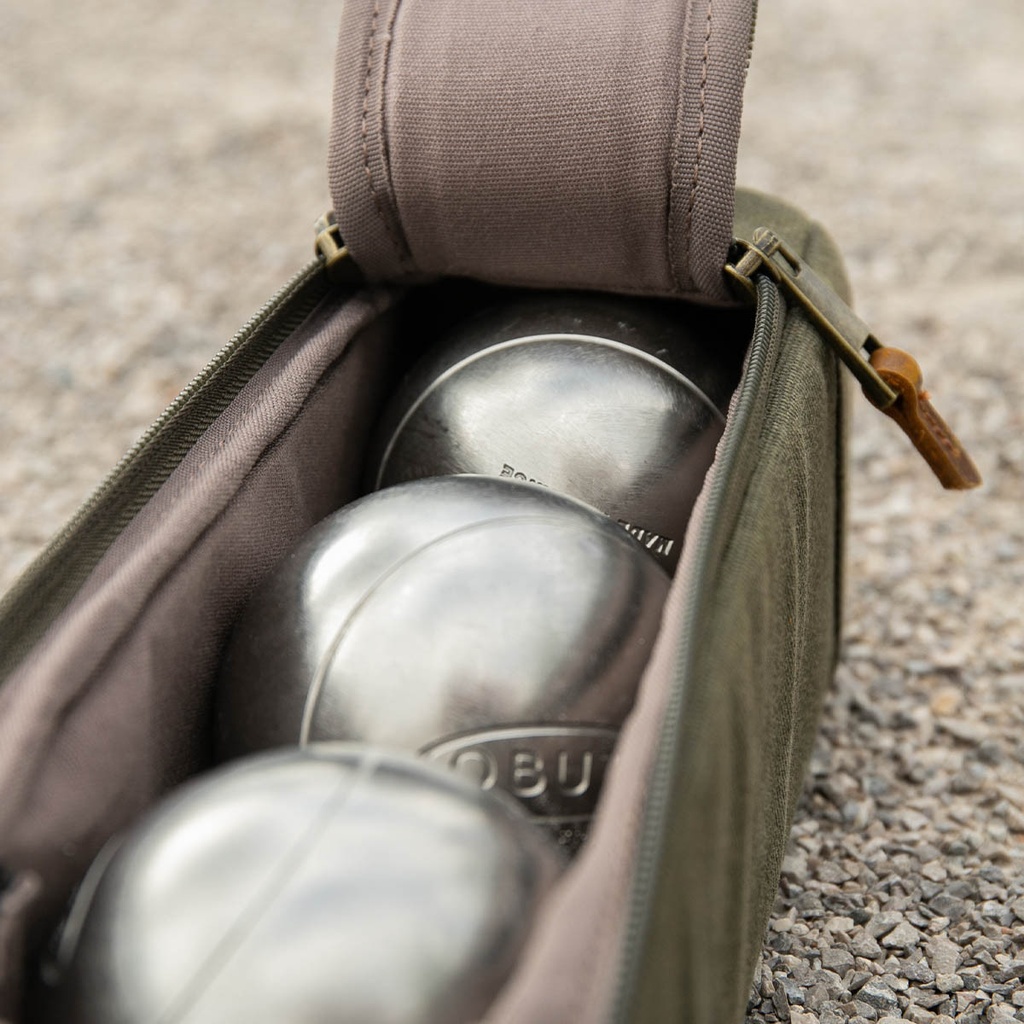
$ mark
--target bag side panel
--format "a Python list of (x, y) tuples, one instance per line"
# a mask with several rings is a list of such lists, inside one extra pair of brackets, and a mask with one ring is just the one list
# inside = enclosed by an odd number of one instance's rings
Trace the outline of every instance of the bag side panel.
[[(837, 650), (843, 415), (838, 363), (800, 312), (789, 313), (749, 442), (732, 474), (714, 561), (720, 567), (708, 580), (691, 642), (695, 645), (680, 718), (668, 826), (642, 944), (643, 953), (629, 1019), (635, 1021), (685, 1020), (691, 1024), (716, 1024), (742, 1020), (754, 965), (777, 888), (780, 865), (816, 729), (823, 691), (833, 672)], [(821, 233), (812, 234), (804, 251), (809, 261), (827, 263), (830, 244)]]
[[(749, 858), (742, 869), (765, 879), (736, 920), (732, 895), (705, 921), (710, 932), (725, 934), (722, 974), (687, 979), (685, 992), (694, 984), (711, 992), (707, 1017), (686, 1017), (674, 975), (685, 956), (706, 967), (705, 952), (690, 941), (702, 923), (692, 919), (687, 934), (681, 922), (695, 909), (693, 889), (711, 884), (718, 895), (737, 882), (734, 862), (705, 860), (707, 850), (686, 846), (695, 833), (718, 827), (721, 777), (711, 779), (705, 792), (682, 790), (674, 774), (669, 783), (674, 799), (667, 816), (682, 829), (665, 860), (684, 858), (689, 874), (663, 877), (643, 902), (634, 906), (636, 878), (650, 852), (645, 843), (654, 766), (674, 702), (680, 695), (690, 757), (714, 757), (714, 745), (726, 742), (723, 759), (731, 770), (738, 736), (729, 734), (733, 705), (725, 663), (716, 664), (702, 678), (689, 662), (688, 650), (703, 645), (702, 629), (691, 627), (695, 614), (719, 631), (729, 647), (730, 616), (750, 616), (753, 606), (705, 605), (720, 586), (718, 563), (741, 519), (757, 533), (759, 505), (788, 483), (813, 475), (813, 486), (805, 492), (816, 533), (805, 538), (820, 566), (819, 590), (827, 594), (818, 619), (801, 632), (790, 632), (787, 623), (777, 639), (807, 676), (802, 690), (790, 676), (795, 666), (775, 665), (776, 685), (790, 687), (789, 698), (777, 709), (795, 743), (786, 756), (793, 767), (780, 777), (757, 782), (774, 793), (769, 831), (785, 839), (806, 753), (816, 724), (821, 690), (830, 677), (836, 644), (841, 498), (842, 443), (837, 426), (842, 402), (835, 363), (816, 335), (802, 325), (798, 339), (786, 337), (787, 356), (780, 370), (781, 315), (757, 352), (752, 352), (716, 458), (693, 513), (656, 644), (633, 709), (622, 730), (588, 842), (546, 904), (517, 970), (486, 1018), (489, 1024), (601, 1022), (646, 1012), (648, 1019), (723, 1022), (731, 1000), (744, 1006), (750, 976), (777, 883), (779, 850), (755, 845), (756, 813), (741, 819), (738, 833)], [(737, 234), (747, 234), (763, 222), (774, 226), (845, 292), (842, 268), (835, 247), (798, 209), (771, 197), (742, 190), (737, 195)], [(821, 429), (814, 442), (825, 461), (813, 470), (805, 463), (758, 469), (766, 432), (797, 431), (806, 423)], [(743, 669), (746, 652), (737, 649), (734, 685), (740, 693), (762, 693), (761, 667)], [(796, 538), (802, 526), (780, 504), (775, 521)], [(823, 388), (811, 420), (801, 410), (809, 386)], [(664, 972), (651, 974), (650, 960), (663, 946)], [(698, 541), (709, 536), (717, 550), (700, 557)], [(710, 499), (721, 492), (727, 497), (723, 516)], [(650, 906), (656, 904), (668, 921), (648, 920)], [(807, 379), (787, 368), (808, 362)], [(759, 491), (747, 493), (759, 473)], [(750, 759), (740, 743), (738, 759)], [(730, 464), (726, 449), (739, 453)], [(741, 397), (748, 387), (755, 401)], [(702, 728), (705, 714), (714, 727)]]

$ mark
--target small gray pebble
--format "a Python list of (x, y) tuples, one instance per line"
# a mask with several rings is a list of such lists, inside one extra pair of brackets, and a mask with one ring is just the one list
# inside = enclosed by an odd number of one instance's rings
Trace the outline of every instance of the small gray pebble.
[(957, 898), (975, 900), (979, 899), (979, 883), (977, 878), (965, 878), (951, 884), (947, 890), (950, 895)]
[(789, 1002), (784, 988), (780, 985), (774, 989), (771, 999), (772, 1005), (778, 1017), (782, 1021), (790, 1021), (790, 1013)]
[(925, 990), (919, 989), (913, 992), (911, 996), (912, 1001), (917, 1005), (929, 1010), (934, 1011), (947, 1002), (948, 998), (947, 993), (941, 993), (929, 992)]
[(833, 969), (823, 967), (822, 970), (812, 973), (812, 978), (825, 984), (834, 999), (836, 993), (842, 992), (845, 988), (842, 976)]
[(821, 954), (822, 966), (843, 975), (854, 966), (854, 955), (850, 950), (840, 947), (824, 949)]
[(929, 907), (937, 913), (950, 919), (951, 923), (955, 923), (962, 919), (967, 912), (967, 905), (964, 899), (955, 897), (948, 892), (939, 893), (928, 901)]
[(803, 987), (793, 978), (783, 978), (777, 980), (785, 992), (790, 1006), (795, 1005), (802, 1006), (805, 1002), (805, 992)]
[(907, 979), (897, 974), (887, 972), (877, 979), (886, 985), (898, 994), (907, 991), (909, 987), (909, 983)]
[(1016, 989), (1016, 986), (1012, 984), (999, 984), (987, 983), (981, 985), (980, 990), (992, 996), (1000, 996), (1004, 998), (1010, 998)]
[(823, 1007), (819, 1013), (819, 1024), (848, 1024), (848, 1016), (836, 1003), (832, 1003)]
[(909, 949), (918, 944), (922, 938), (921, 933), (908, 922), (903, 921), (881, 939), (882, 947), (893, 949)]
[(843, 1010), (847, 1013), (851, 1015), (851, 1019), (859, 1019), (871, 1022), (877, 1021), (879, 1014), (878, 1009), (863, 1002), (857, 1001), (853, 1001), (843, 1006)]
[(865, 934), (855, 938), (851, 944), (851, 949), (855, 956), (861, 957), (870, 960), (878, 960), (883, 956), (883, 952), (882, 948), (876, 940), (869, 935)]
[(824, 910), (821, 899), (813, 893), (808, 892), (801, 895), (793, 902), (800, 916), (806, 919), (815, 919), (824, 915)]
[(858, 994), (858, 1001), (863, 1002), (879, 1010), (893, 1011), (897, 1008), (898, 1002), (895, 992), (885, 984), (878, 981), (873, 980), (863, 985)]
[(865, 927), (866, 933), (874, 939), (879, 939), (890, 932), (904, 921), (904, 917), (902, 913), (890, 911), (884, 911), (875, 915)]
[(830, 994), (826, 986), (820, 982), (815, 984), (810, 988), (805, 997), (805, 1005), (808, 1009), (815, 1010), (819, 1010), (830, 998)]
[(820, 863), (815, 873), (816, 877), (821, 881), (836, 885), (839, 885), (852, 879), (853, 876), (838, 863), (831, 860)]
[(917, 963), (907, 963), (901, 966), (901, 975), (910, 981), (928, 984), (935, 980), (935, 972), (926, 965), (919, 962)]
[(844, 979), (844, 982), (851, 991), (855, 993), (874, 976), (871, 973), (863, 971), (854, 971)]
[(961, 951), (956, 944), (941, 936), (935, 936), (928, 939), (925, 946), (925, 951), (929, 965), (936, 974), (954, 974), (956, 970)]
[(910, 1024), (932, 1024), (935, 1020), (935, 1014), (919, 1006), (911, 1006), (904, 1014), (903, 1019), (912, 1023)]
[(1024, 961), (1013, 961), (997, 972), (993, 976), (993, 980), (997, 982), (1006, 982), (1014, 980), (1024, 980)]

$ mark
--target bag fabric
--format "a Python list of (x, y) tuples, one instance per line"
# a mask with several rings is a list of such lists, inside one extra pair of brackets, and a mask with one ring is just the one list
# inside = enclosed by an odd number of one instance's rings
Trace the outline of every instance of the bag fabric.
[(651, 0), (642, 4), (589, 0), (526, 0), (501, 5), (477, 0), (347, 0), (343, 8), (338, 48), (329, 160), (330, 190), (342, 236), (359, 267), (374, 280), (453, 274), (508, 285), (579, 288), (729, 301), (721, 269), (732, 238), (734, 178), (744, 78), (749, 57), (754, 13), (752, 0)]

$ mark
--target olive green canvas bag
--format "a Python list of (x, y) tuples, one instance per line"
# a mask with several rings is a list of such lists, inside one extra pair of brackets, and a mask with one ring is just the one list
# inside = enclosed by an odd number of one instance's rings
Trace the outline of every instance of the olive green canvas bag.
[(366, 438), (392, 383), (411, 357), (409, 307), (455, 281), (497, 287), (588, 289), (662, 297), (721, 311), (745, 332), (746, 359), (721, 442), (692, 519), (651, 660), (613, 758), (590, 838), (548, 900), (516, 971), (487, 1015), (488, 1022), (740, 1022), (819, 712), (837, 655), (841, 584), (847, 363), (872, 401), (895, 416), (948, 485), (970, 485), (973, 468), (920, 392), (914, 366), (876, 341), (845, 304), (847, 286), (837, 249), (821, 228), (784, 202), (734, 188), (735, 160), (754, 13), (750, 0), (523, 0), (347, 0), (342, 11), (329, 160), (334, 213), (318, 223), (316, 257), (239, 331), (136, 445), (0, 604), (0, 1020), (23, 1021), (38, 955), (78, 881), (102, 844), (176, 785), (209, 766), (211, 688), (228, 629), (247, 596), (284, 551), (323, 516), (358, 496)]

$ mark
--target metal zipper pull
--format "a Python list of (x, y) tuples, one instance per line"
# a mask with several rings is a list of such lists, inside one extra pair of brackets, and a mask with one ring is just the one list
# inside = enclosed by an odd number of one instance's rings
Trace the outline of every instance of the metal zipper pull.
[(862, 390), (872, 404), (898, 423), (946, 489), (969, 489), (981, 484), (981, 474), (953, 432), (934, 408), (922, 385), (922, 373), (916, 361), (903, 351), (881, 345), (871, 331), (824, 279), (798, 257), (773, 230), (761, 227), (754, 232), (751, 242), (738, 240), (733, 248), (736, 259), (726, 263), (725, 270), (749, 295), (755, 293), (754, 276), (764, 272), (803, 309), (861, 384)]

